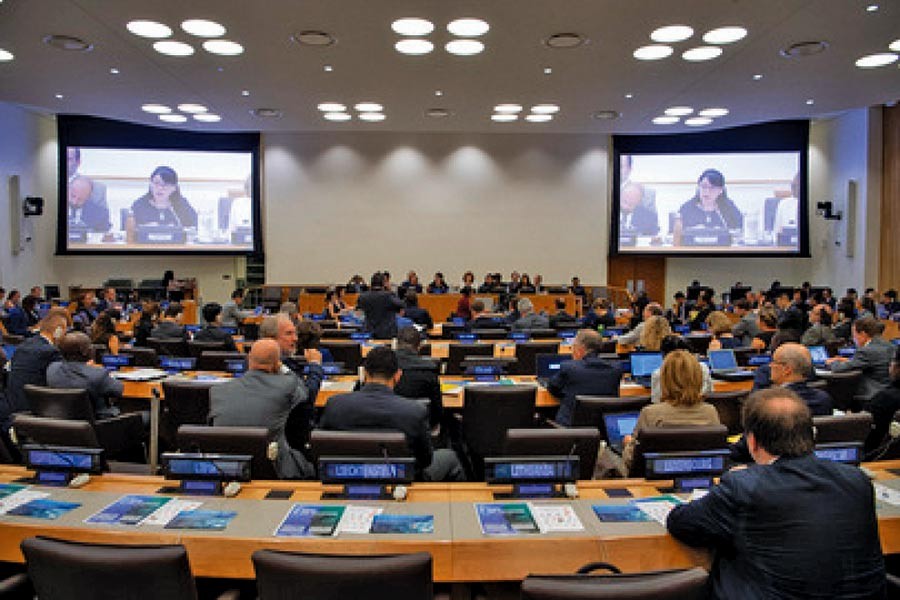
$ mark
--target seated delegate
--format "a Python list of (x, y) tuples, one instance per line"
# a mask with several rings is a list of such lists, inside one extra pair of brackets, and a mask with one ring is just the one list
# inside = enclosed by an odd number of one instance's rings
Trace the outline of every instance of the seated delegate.
[(743, 225), (743, 216), (734, 202), (727, 197), (724, 176), (718, 170), (708, 169), (699, 176), (696, 195), (683, 204), (679, 210), (683, 228), (704, 227), (710, 229), (741, 229)]
[(155, 169), (151, 175), (149, 189), (147, 193), (139, 198), (133, 203), (131, 208), (134, 218), (135, 224), (139, 226), (151, 224), (180, 227), (197, 227), (197, 213), (181, 193), (177, 174), (171, 167), (161, 166)]

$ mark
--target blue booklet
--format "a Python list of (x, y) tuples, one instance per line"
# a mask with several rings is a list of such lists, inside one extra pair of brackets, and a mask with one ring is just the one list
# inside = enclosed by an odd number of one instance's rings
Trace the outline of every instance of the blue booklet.
[(165, 524), (165, 529), (190, 529), (213, 530), (224, 530), (232, 519), (238, 514), (234, 511), (192, 510), (179, 512), (169, 523)]
[(48, 499), (36, 499), (14, 508), (7, 513), (10, 515), (23, 516), (49, 520), (53, 520), (72, 510), (81, 506), (79, 503), (56, 501)]
[(487, 535), (511, 535), (535, 533), (540, 532), (537, 524), (534, 519), (528, 504), (524, 503), (492, 504), (476, 504), (475, 508), (481, 525), (482, 532)]
[(90, 517), (86, 521), (87, 523), (102, 524), (112, 524), (137, 525), (154, 512), (172, 499), (168, 497), (126, 495), (116, 501)]
[(379, 514), (374, 516), (371, 528), (369, 533), (396, 534), (429, 534), (434, 533), (434, 519), (433, 515), (393, 515)]
[(609, 504), (607, 505), (593, 505), (592, 508), (598, 518), (602, 522), (632, 522), (651, 521), (651, 519), (646, 513), (636, 506), (632, 504)]
[(0, 499), (5, 498), (19, 491), (23, 490), (27, 486), (15, 484), (0, 484)]
[(274, 533), (276, 537), (329, 536), (333, 535), (346, 507), (338, 505), (310, 505), (294, 504)]

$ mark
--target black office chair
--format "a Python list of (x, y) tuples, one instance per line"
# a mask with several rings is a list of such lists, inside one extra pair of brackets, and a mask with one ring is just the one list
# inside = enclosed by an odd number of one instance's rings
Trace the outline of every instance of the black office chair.
[(470, 333), (476, 334), (479, 340), (505, 340), (509, 335), (508, 329), (496, 327), (498, 328), (490, 328), (472, 329)]
[(743, 367), (747, 367), (751, 357), (759, 355), (759, 351), (751, 347), (739, 347), (733, 349), (738, 366)]
[(316, 429), (311, 432), (310, 439), (310, 453), (316, 464), (321, 457), (326, 456), (349, 457), (365, 457), (382, 458), (386, 456), (391, 457), (412, 457), (405, 435), (401, 432), (392, 430), (360, 432), (362, 431), (340, 431)]
[[(708, 573), (702, 568), (657, 571), (623, 574), (615, 567), (600, 562), (584, 566), (576, 575), (528, 575), (521, 584), (521, 600), (702, 600), (708, 597)], [(603, 568), (612, 571), (613, 575), (591, 575), (590, 572)]]
[(199, 371), (227, 371), (227, 361), (239, 360), (247, 362), (247, 355), (236, 351), (214, 351), (206, 350), (199, 356), (196, 367)]
[(711, 335), (696, 334), (690, 334), (683, 337), (690, 348), (692, 353), (706, 356), (712, 337)]
[(609, 438), (606, 430), (604, 416), (605, 414), (638, 412), (643, 408), (651, 403), (651, 398), (647, 396), (621, 397), (609, 397), (576, 395), (572, 423), (572, 427), (593, 427), (599, 430), (602, 439), (608, 443)]
[(189, 357), (188, 345), (186, 341), (178, 339), (166, 339), (149, 337), (146, 342), (150, 348), (156, 351), (158, 356), (175, 357)]
[(181, 425), (177, 431), (177, 446), (181, 452), (192, 452), (247, 455), (252, 456), (251, 467), (251, 479), (273, 480), (278, 479), (275, 462), (269, 459), (270, 445), (275, 443), (267, 428), (261, 427), (244, 427), (189, 425)]
[(484, 457), (500, 455), (508, 429), (527, 428), (533, 427), (535, 423), (534, 417), (537, 387), (524, 385), (502, 386), (464, 387), (464, 404), (462, 416), (462, 429), (467, 458), (471, 461), (470, 467), (471, 475), (477, 480), (484, 480)]
[(275, 312), (279, 310), (282, 302), (282, 288), (279, 286), (264, 286), (262, 289), (261, 302), (262, 308)]
[(515, 365), (513, 374), (518, 375), (536, 375), (536, 358), (538, 354), (558, 354), (559, 350), (559, 342), (522, 342), (515, 345), (515, 354), (517, 361)]
[(586, 427), (584, 428), (549, 429), (507, 429), (501, 456), (577, 456), (579, 460), (579, 480), (592, 480), (597, 457), (600, 438), (600, 433), (594, 428)]
[(860, 410), (861, 406), (856, 398), (856, 391), (862, 376), (862, 371), (856, 370), (842, 372), (823, 372), (818, 376), (826, 382), (826, 390), (832, 399), (834, 408), (844, 411), (856, 411)]
[(252, 554), (260, 600), (295, 598), (307, 600), (362, 599), (371, 600), (429, 600), (433, 598), (432, 570), (432, 557), (426, 552), (412, 554), (361, 556), (343, 556), (264, 550), (258, 550)]
[(737, 392), (713, 392), (704, 396), (704, 400), (715, 407), (719, 415), (720, 422), (728, 428), (729, 435), (733, 435), (740, 434), (743, 430), (741, 412), (744, 403), (749, 394), (748, 392), (739, 391)]
[(536, 328), (528, 330), (532, 339), (554, 339), (558, 337), (557, 329), (553, 328)]
[(339, 362), (344, 364), (344, 370), (355, 373), (362, 364), (362, 352), (360, 343), (353, 341), (346, 342), (338, 341), (324, 341), (320, 343), (320, 349), (326, 349), (330, 351), (335, 362)]
[(446, 375), (459, 375), (463, 373), (462, 362), (470, 357), (493, 357), (494, 353), (494, 344), (483, 344), (458, 343), (454, 344), (450, 344), (447, 362)]
[(200, 358), (204, 352), (222, 352), (226, 351), (226, 346), (225, 342), (217, 342), (197, 341), (191, 340), (187, 342), (189, 357)]
[(19, 444), (32, 443), (53, 446), (62, 446), (97, 449), (102, 447), (91, 424), (83, 420), (73, 420), (34, 416), (24, 413), (16, 413), (13, 420), (13, 429)]
[(160, 364), (157, 352), (153, 348), (135, 347), (125, 348), (120, 349), (120, 354), (128, 354), (134, 357), (132, 364), (136, 367), (141, 367), (158, 368)]
[(872, 430), (873, 422), (872, 414), (866, 412), (862, 412), (833, 416), (813, 416), (813, 423), (815, 430), (815, 444), (830, 443), (857, 442), (864, 443)]
[[(168, 448), (177, 448), (177, 429), (183, 425), (207, 425), (210, 408), (210, 390), (213, 384), (208, 382), (188, 381), (173, 381), (169, 380), (162, 383), (164, 399), (160, 404), (160, 441)], [(253, 399), (247, 398), (248, 402)]]
[(727, 437), (728, 431), (726, 426), (721, 424), (704, 426), (680, 426), (649, 428), (641, 430), (637, 435), (637, 443), (634, 449), (633, 459), (629, 472), (629, 477), (643, 477), (645, 472), (644, 454), (652, 452), (671, 452), (713, 450), (724, 450), (728, 449)]

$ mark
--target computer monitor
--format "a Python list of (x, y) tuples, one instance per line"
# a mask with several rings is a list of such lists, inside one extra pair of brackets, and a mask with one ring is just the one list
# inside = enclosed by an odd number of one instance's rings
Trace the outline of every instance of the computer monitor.
[(531, 337), (530, 332), (524, 331), (513, 331), (508, 333), (508, 339), (518, 342), (527, 342)]
[(840, 348), (838, 351), (839, 356), (847, 358), (854, 358), (856, 351), (856, 347), (846, 347), (844, 348)]
[(192, 357), (160, 357), (160, 367), (164, 370), (174, 373), (194, 370), (196, 365), (197, 359)]
[(632, 377), (649, 377), (657, 369), (661, 367), (663, 360), (662, 352), (633, 352), (629, 355), (630, 363), (630, 370)]
[(223, 332), (233, 336), (238, 335), (239, 331), (237, 327), (232, 327), (220, 326), (219, 329)]
[(535, 497), (552, 497), (561, 496), (563, 485), (577, 481), (579, 471), (579, 456), (537, 456), (491, 457), (485, 458), (485, 481), (490, 484), (513, 484), (512, 497), (522, 498)]
[(679, 335), (686, 335), (690, 334), (690, 325), (677, 325), (677, 324), (672, 327), (673, 331)]
[(328, 496), (349, 499), (386, 499), (391, 497), (391, 487), (412, 483), (415, 473), (415, 459), (387, 457), (383, 458), (359, 457), (340, 457), (326, 456), (319, 459), (319, 475), (323, 483), (344, 485), (342, 493)]
[(839, 443), (816, 444), (814, 452), (817, 458), (825, 460), (858, 466), (862, 462), (863, 456), (863, 444), (858, 442), (843, 442)]
[(718, 350), (708, 350), (709, 366), (712, 371), (722, 371), (732, 369), (737, 369), (738, 365), (734, 351), (730, 349), (722, 349)]
[(103, 449), (90, 448), (31, 444), (25, 444), (23, 448), (25, 466), (35, 472), (34, 482), (43, 485), (66, 485), (75, 475), (83, 473), (99, 474), (104, 470)]
[(647, 480), (674, 479), (676, 492), (688, 492), (694, 489), (707, 489), (711, 487), (713, 478), (719, 476), (728, 469), (730, 453), (729, 449), (655, 453), (645, 453), (645, 476)]
[(827, 350), (825, 346), (810, 346), (808, 349), (810, 353), (813, 365), (818, 367), (819, 366), (824, 366), (828, 358)]
[(181, 493), (213, 495), (221, 494), (223, 483), (235, 481), (243, 482), (250, 481), (252, 456), (248, 455), (185, 453), (163, 453), (162, 458), (163, 473), (166, 479), (181, 480), (180, 489)]
[(226, 359), (224, 362), (225, 370), (234, 377), (241, 377), (246, 371), (248, 366), (246, 361), (243, 359)]
[(464, 375), (472, 377), (477, 381), (483, 381), (487, 382), (494, 381), (498, 381), (503, 373), (504, 367), (503, 363), (495, 362), (491, 363), (485, 362), (480, 362), (476, 360), (471, 361), (465, 360), (464, 362)]
[(197, 324), (186, 324), (188, 325), (184, 325), (184, 327), (185, 331), (190, 332), (188, 333), (194, 334), (201, 330), (202, 326)]
[(549, 379), (558, 373), (563, 363), (572, 359), (572, 355), (554, 354), (536, 354), (536, 374), (538, 379)]
[(454, 339), (461, 343), (473, 343), (477, 342), (478, 338), (477, 334), (469, 332), (458, 332), (453, 335)]
[(368, 341), (372, 339), (372, 334), (369, 332), (354, 332), (350, 334), (350, 339), (355, 341), (364, 342)]
[(624, 437), (628, 435), (632, 435), (636, 426), (639, 416), (639, 412), (635, 411), (634, 412), (612, 413), (605, 413), (603, 416), (609, 446), (617, 452), (621, 453), (624, 447)]
[(771, 355), (767, 354), (761, 354), (759, 355), (753, 355), (749, 357), (748, 362), (748, 366), (757, 367), (765, 365), (770, 364), (772, 359)]
[(603, 337), (615, 337), (623, 335), (625, 332), (625, 328), (619, 327), (607, 327), (603, 332)]
[(122, 367), (131, 365), (133, 360), (133, 355), (127, 354), (114, 355), (112, 354), (104, 354), (101, 358), (102, 365), (109, 371), (115, 371)]

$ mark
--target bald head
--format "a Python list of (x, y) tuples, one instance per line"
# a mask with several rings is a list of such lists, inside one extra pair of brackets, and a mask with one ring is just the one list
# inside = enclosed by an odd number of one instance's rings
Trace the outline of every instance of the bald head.
[(249, 354), (249, 369), (254, 370), (272, 373), (277, 372), (280, 366), (280, 358), (281, 352), (278, 343), (272, 339), (261, 339), (254, 343)]
[(769, 462), (773, 457), (797, 457), (810, 454), (814, 448), (812, 415), (808, 407), (791, 389), (776, 387), (752, 393), (745, 404), (742, 413), (744, 427), (748, 442), (748, 446), (756, 462), (761, 463)]
[(781, 384), (805, 380), (812, 374), (812, 361), (810, 351), (804, 346), (797, 343), (784, 343), (773, 353), (772, 370), (772, 380), (777, 384)]

